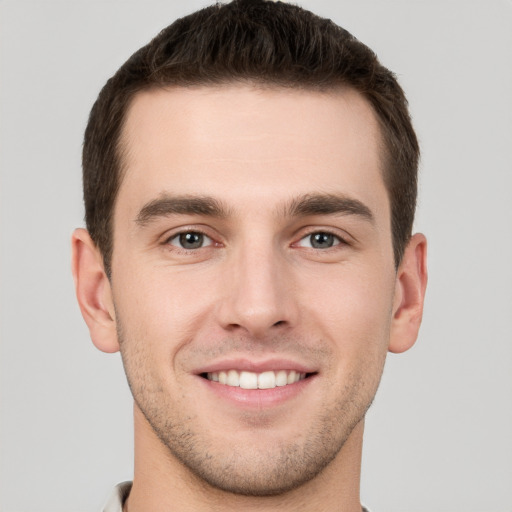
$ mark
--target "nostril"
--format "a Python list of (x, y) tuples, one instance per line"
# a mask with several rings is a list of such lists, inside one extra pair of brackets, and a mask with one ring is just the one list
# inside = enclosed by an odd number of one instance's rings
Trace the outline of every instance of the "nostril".
[(284, 321), (278, 321), (274, 323), (273, 326), (277, 326), (281, 325), (285, 323)]

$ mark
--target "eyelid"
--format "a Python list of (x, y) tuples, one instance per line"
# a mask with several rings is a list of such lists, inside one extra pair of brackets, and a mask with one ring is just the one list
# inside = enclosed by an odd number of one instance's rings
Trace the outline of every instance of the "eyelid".
[[(167, 239), (167, 244), (172, 245), (182, 250), (196, 250), (202, 248), (208, 247), (215, 244), (212, 238), (204, 233), (197, 231), (188, 230), (182, 232), (176, 233)], [(179, 245), (179, 240), (177, 244), (171, 243), (175, 240), (178, 239), (183, 235), (188, 233), (192, 233), (199, 234), (203, 236), (203, 244), (201, 247), (194, 249), (188, 249)]]
[(170, 244), (171, 241), (186, 233), (197, 233), (203, 235), (204, 238), (209, 240), (210, 243), (199, 248), (204, 248), (214, 246), (218, 246), (223, 245), (217, 241), (218, 237), (213, 234), (211, 229), (206, 229), (205, 227), (194, 225), (185, 225), (187, 226), (182, 226), (171, 229), (161, 236), (161, 240), (160, 244), (166, 246), (170, 245), (178, 249), (186, 251), (190, 250), (197, 251), (197, 249), (186, 249), (177, 244)]
[[(301, 238), (296, 244), (300, 247), (304, 247), (310, 249), (323, 250), (327, 250), (337, 246), (344, 243), (338, 236), (331, 233), (325, 232), (313, 232)], [(331, 236), (335, 239), (332, 246), (324, 248), (313, 247), (310, 241), (311, 237), (318, 233), (320, 233)], [(300, 243), (307, 240), (310, 242), (306, 244), (308, 245), (303, 245)]]
[[(352, 237), (346, 233), (334, 228), (325, 228), (314, 226), (316, 227), (306, 228), (306, 230), (301, 230), (300, 238), (297, 236), (297, 241), (292, 244), (294, 246), (302, 247), (299, 243), (303, 240), (315, 234), (320, 233), (331, 235), (335, 237), (339, 241), (328, 249), (332, 249), (341, 245), (352, 245), (354, 242)], [(313, 248), (312, 249), (318, 250), (320, 249)], [(328, 250), (326, 249), (322, 249), (323, 251)], [(310, 249), (310, 247), (304, 247)]]

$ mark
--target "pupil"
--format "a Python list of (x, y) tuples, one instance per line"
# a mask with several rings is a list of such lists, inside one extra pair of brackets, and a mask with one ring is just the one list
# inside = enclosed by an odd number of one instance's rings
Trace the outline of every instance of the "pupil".
[(328, 233), (317, 233), (311, 236), (311, 243), (312, 247), (317, 248), (321, 248), (332, 247), (334, 241), (333, 239), (333, 235)]
[(189, 249), (193, 249), (201, 247), (203, 243), (203, 235), (200, 233), (185, 233), (180, 235), (180, 243), (184, 248)]

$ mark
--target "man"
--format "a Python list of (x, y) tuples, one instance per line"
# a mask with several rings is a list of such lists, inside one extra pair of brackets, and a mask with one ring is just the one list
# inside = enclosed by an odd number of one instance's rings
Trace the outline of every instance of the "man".
[(174, 23), (131, 57), (106, 84), (93, 108), (85, 134), (83, 161), (87, 231), (79, 228), (73, 235), (73, 268), (78, 300), (94, 344), (106, 353), (120, 350), (134, 401), (135, 441), (134, 482), (118, 486), (105, 511), (196, 511), (201, 510), (361, 511), (359, 488), (364, 416), (377, 390), (387, 351), (402, 352), (413, 346), (420, 326), (426, 281), (426, 240), (422, 234), (411, 235), (416, 196), (416, 179), (419, 151), (403, 93), (391, 72), (381, 66), (373, 53), (344, 30), (295, 6), (280, 3), (238, 1), (201, 10)]

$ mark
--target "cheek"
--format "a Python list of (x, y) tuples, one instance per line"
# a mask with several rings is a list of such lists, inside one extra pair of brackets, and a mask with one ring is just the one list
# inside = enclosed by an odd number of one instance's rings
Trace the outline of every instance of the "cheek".
[(155, 355), (169, 357), (184, 344), (188, 343), (197, 332), (198, 326), (202, 325), (213, 301), (209, 294), (205, 293), (204, 286), (209, 281), (198, 275), (191, 279), (178, 273), (162, 271), (154, 272), (144, 272), (139, 269), (130, 271), (128, 268), (125, 273), (119, 276), (120, 288), (114, 287), (114, 298), (116, 310), (125, 332), (134, 341), (143, 340)]
[(314, 298), (310, 298), (307, 302), (312, 326), (317, 325), (322, 326), (324, 336), (330, 340), (341, 361), (368, 358), (373, 353), (386, 353), (389, 337), (393, 296), (393, 280), (388, 273), (348, 266), (335, 273), (328, 279), (323, 280), (324, 284), (323, 289), (318, 288)]
[(336, 396), (344, 396), (346, 401), (355, 404), (363, 409), (369, 406), (375, 395), (381, 378), (389, 344), (393, 290), (390, 280), (380, 279), (375, 273), (372, 277), (365, 272), (358, 273), (356, 269), (338, 280), (344, 285), (331, 285), (326, 306), (316, 311), (317, 318), (321, 314), (324, 322), (316, 324), (325, 326), (324, 336), (331, 345), (333, 356), (330, 371), (330, 381), (333, 389), (338, 389)]

